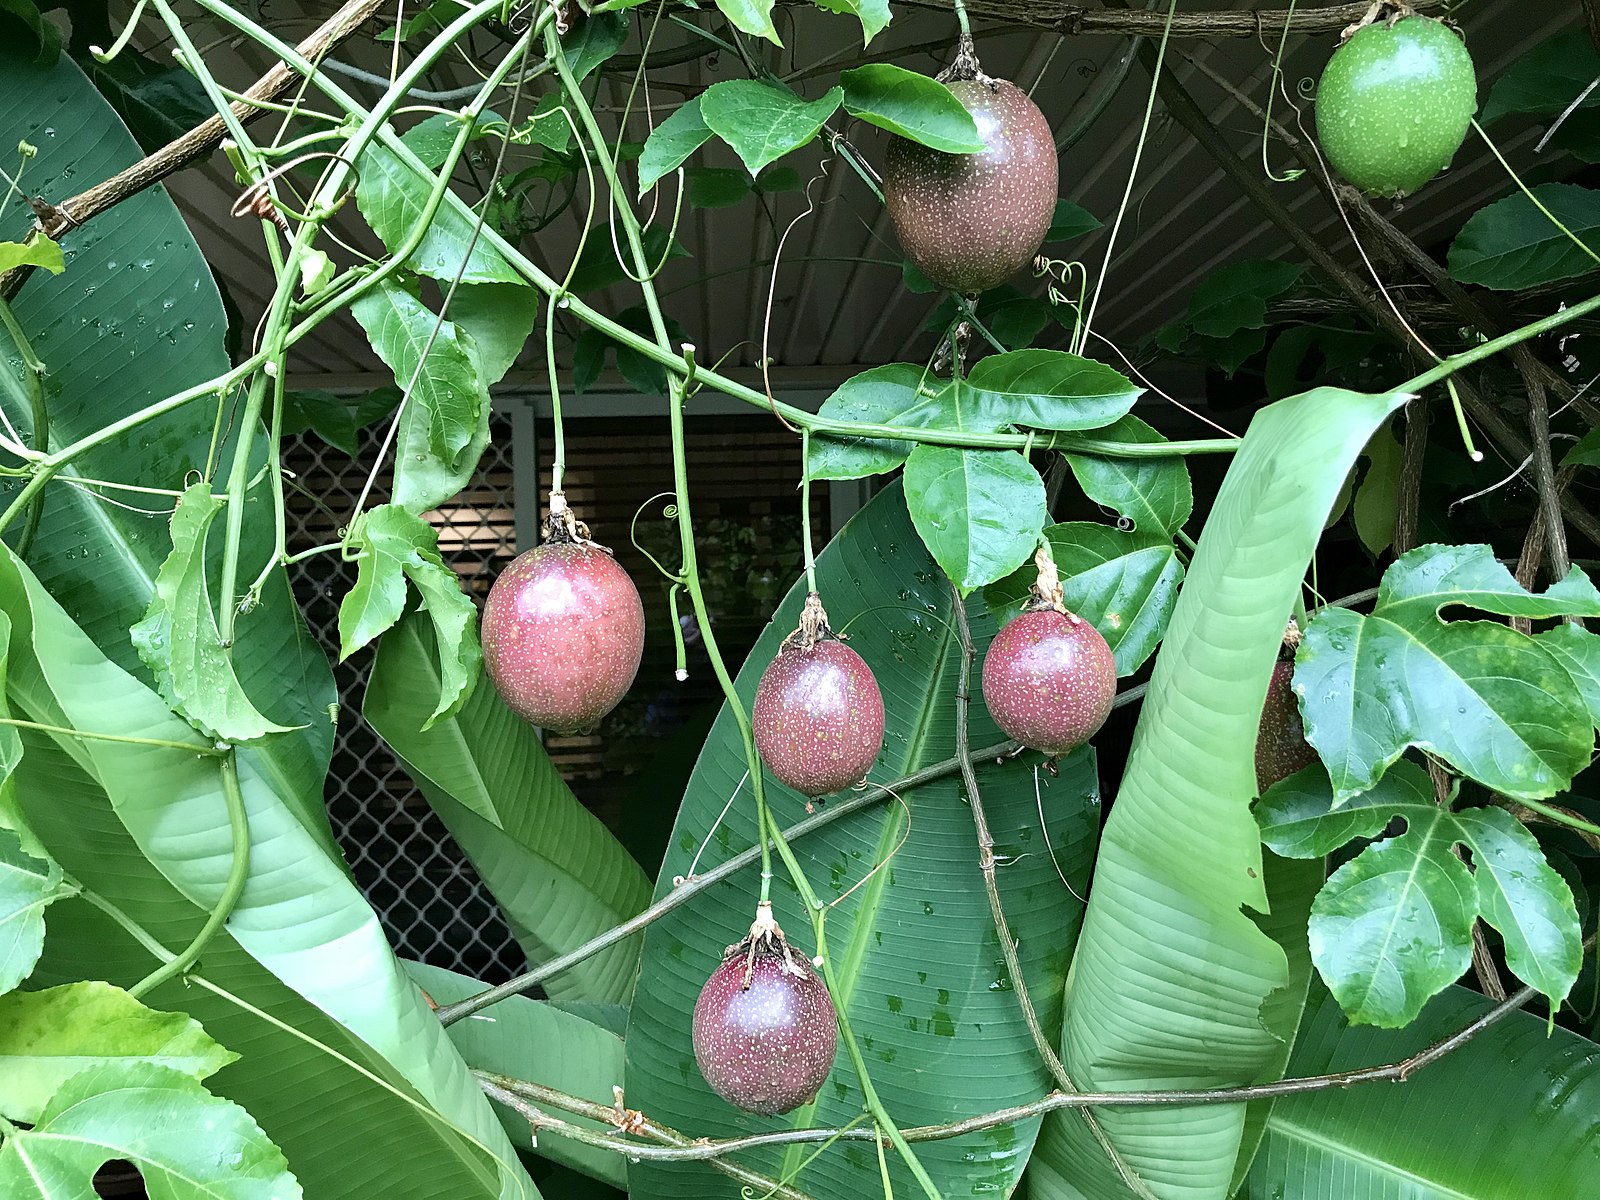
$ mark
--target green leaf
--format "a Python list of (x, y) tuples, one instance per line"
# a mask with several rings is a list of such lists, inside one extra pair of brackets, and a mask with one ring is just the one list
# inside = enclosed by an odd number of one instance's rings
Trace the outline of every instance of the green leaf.
[[(1263, 841), (1280, 854), (1319, 859), (1355, 837), (1375, 837), (1397, 816), (1407, 822), (1405, 834), (1372, 843), (1335, 872), (1312, 906), (1309, 943), (1318, 970), (1353, 1022), (1397, 1027), (1410, 1023), (1431, 997), (1458, 978), (1472, 960), (1472, 922), (1480, 915), (1502, 934), (1511, 970), (1559, 1003), (1570, 991), (1581, 964), (1581, 933), (1570, 887), (1546, 861), (1535, 839), (1502, 809), (1468, 809), (1454, 812), (1436, 803), (1430, 777), (1414, 763), (1399, 762), (1374, 787), (1343, 807), (1333, 808), (1333, 792), (1325, 771), (1315, 764), (1272, 787), (1256, 808)], [(1472, 850), (1472, 871), (1452, 850), (1458, 843)]]
[(889, 63), (875, 63), (842, 72), (843, 104), (848, 114), (896, 135), (948, 154), (974, 154), (986, 148), (972, 116), (943, 82)]
[[(495, 896), (531, 964), (546, 962), (636, 914), (649, 900), (649, 880), (605, 827), (576, 800), (546, 755), (536, 732), (503, 705), (493, 687), (478, 685), (459, 713), (428, 725), (428, 698), (438, 692), (437, 658), (423, 624), (414, 617), (402, 621), (381, 642), (363, 705), (367, 720), (393, 750)], [(625, 1003), (633, 987), (639, 943), (633, 938), (544, 983), (547, 994), (559, 999)]]
[[(922, 428), (932, 421), (948, 381), (932, 375), (925, 368), (909, 364), (890, 364), (866, 370), (845, 381), (822, 405), (818, 414), (832, 419)], [(808, 461), (812, 479), (854, 479), (890, 471), (905, 463), (913, 444), (878, 439), (813, 437)]]
[(1561, 466), (1600, 466), (1600, 427), (1586, 432), (1561, 460)]
[(701, 116), (701, 96), (697, 96), (684, 103), (652, 130), (646, 141), (639, 162), (639, 193), (641, 197), (664, 176), (677, 168), (714, 135)]
[(626, 41), (630, 25), (627, 12), (587, 13), (578, 29), (563, 39), (563, 51), (575, 80), (581, 82), (619, 51)]
[[(1248, 808), (1256, 790), (1253, 752), (1267, 684), (1287, 619), (1335, 494), (1370, 433), (1404, 398), (1319, 389), (1259, 410), (1228, 472), (1201, 537), (1156, 664), (1118, 797), (1105, 827), (1089, 912), (1068, 983), (1062, 1060), (1082, 1090), (1228, 1086), (1257, 1080), (1272, 1065), (1280, 1045), (1262, 1023), (1263, 1003), (1289, 980), (1285, 954), (1241, 909), (1266, 910), (1260, 838)], [(1160, 1197), (1223, 1197), (1241, 1147), (1245, 1106), (1100, 1110), (1100, 1125), (1129, 1167)], [(1030, 1169), (1030, 1200), (1122, 1194), (1124, 1186), (1078, 1115), (1050, 1115)]]
[(733, 148), (753, 177), (758, 175), (770, 163), (813, 140), (821, 126), (839, 109), (845, 90), (836, 86), (818, 100), (809, 102), (791, 90), (751, 80), (729, 80), (712, 85), (699, 99), (704, 123)]
[(892, 16), (889, 0), (813, 0), (817, 7), (830, 12), (856, 15), (862, 24), (864, 36), (864, 44), (869, 42), (890, 23)]
[[(615, 1102), (612, 1088), (624, 1086), (624, 1053), (621, 1035), (551, 1003), (513, 996), (485, 1010), (486, 1019), (465, 1019), (451, 1025), (447, 1033), (470, 1067), (527, 1080), (610, 1107)], [(530, 1151), (626, 1191), (628, 1170), (621, 1156), (542, 1129), (534, 1146), (526, 1117), (508, 1108), (497, 1108), (507, 1134), (518, 1150)], [(414, 962), (405, 962), (406, 971), (442, 1006), (482, 992), (487, 985), (454, 972)], [(567, 1116), (580, 1127), (597, 1132), (615, 1132), (602, 1124)]]
[(1293, 287), (1304, 271), (1299, 265), (1284, 262), (1251, 260), (1227, 264), (1213, 272), (1196, 287), (1189, 300), (1186, 317), (1187, 323), (1195, 333), (1211, 338), (1226, 338), (1242, 330), (1262, 328), (1266, 322), (1267, 302)]
[(1495, 622), (1440, 620), (1444, 605), (1468, 606), (1504, 616), (1600, 615), (1600, 595), (1578, 569), (1539, 596), (1522, 589), (1486, 546), (1423, 546), (1401, 557), (1386, 573), (1370, 617), (1340, 608), (1324, 608), (1311, 623), (1296, 657), (1295, 688), (1301, 698), (1308, 739), (1328, 766), (1338, 804), (1371, 786), (1408, 746), (1421, 746), (1489, 788), (1514, 797), (1543, 798), (1562, 790), (1589, 762), (1594, 730), (1571, 720), (1584, 701), (1565, 666), (1537, 640)]
[(1047, 513), (1043, 482), (1026, 459), (1016, 451), (970, 451), (924, 444), (915, 447), (906, 463), (905, 480), (907, 502), (913, 522), (921, 538), (945, 573), (967, 594), (1006, 575), (1034, 553)]
[(440, 686), (439, 702), (423, 727), (457, 711), (479, 679), (482, 659), (477, 633), (477, 611), (472, 599), (462, 591), (457, 574), (444, 562), (437, 549), (437, 529), (393, 503), (372, 509), (360, 517), (349, 541), (357, 550), (357, 581), (340, 606), (339, 620), (342, 661), (396, 623), (404, 611), (407, 578), (422, 595), (439, 650)]
[[(1264, 1144), (1240, 1197), (1245, 1200), (1337, 1195), (1342, 1200), (1381, 1200), (1390, 1197), (1466, 1200), (1557, 1196), (1593, 1200), (1600, 1175), (1600, 1146), (1594, 1136), (1594, 1114), (1600, 1101), (1600, 1053), (1593, 1043), (1533, 1015), (1515, 1013), (1400, 1085), (1373, 1083), (1280, 1098), (1274, 1104)], [(1303, 1076), (1402, 1060), (1486, 1014), (1493, 1002), (1457, 986), (1434, 1000), (1411, 1027), (1394, 1032), (1347, 1025), (1336, 1003), (1319, 988), (1315, 990), (1288, 1073)]]
[(1144, 390), (1104, 364), (1059, 350), (1025, 349), (986, 357), (973, 366), (966, 381), (981, 405), (992, 406), (1007, 423), (1051, 430), (1100, 429), (1124, 416)]
[(1479, 209), (1466, 221), (1449, 248), (1448, 260), (1449, 274), (1457, 280), (1500, 290), (1522, 289), (1584, 274), (1600, 265), (1593, 251), (1600, 250), (1600, 191), (1564, 183), (1542, 183), (1530, 189), (1541, 205), (1579, 240), (1575, 242), (1520, 191)]
[[(445, 203), (428, 219), (428, 201), (434, 185), (385, 146), (373, 143), (359, 157), (356, 202), (363, 217), (392, 254), (401, 251), (418, 228), (423, 230), (420, 242), (407, 260), (407, 266), (421, 274), (446, 283), (519, 283), (523, 281), (510, 265), (481, 235), (475, 237), (475, 222)], [(372, 296), (370, 292), (354, 305), (358, 308)]]
[[(430, 170), (438, 171), (443, 167), (464, 123), (465, 113), (435, 113), (405, 131), (401, 139)], [(493, 112), (479, 114), (468, 135), (468, 143), (490, 137), (505, 139), (511, 131), (504, 118)]]
[(1564, 666), (1583, 697), (1592, 722), (1600, 729), (1600, 637), (1571, 624), (1564, 623), (1536, 636), (1536, 640)]
[(156, 578), (155, 593), (143, 619), (131, 629), (132, 639), (168, 704), (209, 736), (228, 742), (247, 742), (287, 730), (264, 717), (250, 701), (236, 675), (229, 650), (222, 643), (207, 577), (206, 542), (209, 528), (222, 506), (205, 479), (186, 488), (174, 511), (171, 523), (172, 550)]
[(352, 304), (351, 312), (366, 332), (375, 352), (393, 371), (397, 385), (405, 391), (396, 458), (395, 502), (412, 513), (426, 512), (454, 494), (469, 480), (488, 441), (489, 397), (471, 336), (451, 321), (440, 319), (406, 288), (387, 280)]
[(717, 7), (738, 30), (751, 35), (764, 38), (776, 45), (782, 45), (771, 19), (774, 0), (717, 0)]
[(20, 835), (12, 829), (0, 827), (0, 993), (8, 992), (29, 976), (41, 952), (45, 936), (44, 910), (67, 893), (60, 869), (55, 862), (37, 857), (24, 848)]
[[(121, 202), (111, 223), (68, 230), (60, 240), (71, 269), (58, 279), (38, 272), (12, 303), (14, 314), (48, 370), (52, 444), (62, 447), (228, 370), (227, 319), (212, 274), (165, 188), (150, 188)], [(323, 795), (334, 733), (327, 710), (336, 698), (329, 662), (306, 628), (282, 570), (271, 572), (256, 608), (240, 616), (232, 660), (240, 682), (255, 707), (281, 726), (302, 727), (240, 751), (287, 802), (327, 855), (337, 855)], [(128, 633), (151, 603), (157, 574), (170, 549), (166, 524), (83, 487), (52, 488), (28, 556), (30, 567), (104, 654), (131, 673), (145, 670)], [(28, 188), (53, 197), (75, 194), (86, 180), (108, 179), (143, 157), (140, 149), (77, 66), (64, 56), (48, 69), (23, 61), (19, 48), (0, 37), (0, 127), (40, 148), (27, 174)], [(138, 437), (116, 439), (78, 455), (67, 474), (170, 490), (209, 461), (230, 462), (238, 430), (213, 447), (218, 405), (201, 400), (141, 425)], [(241, 559), (258, 565), (267, 562), (275, 549), (263, 450), (250, 464), (262, 479), (247, 497)], [(13, 204), (0, 215), (0, 239), (21, 240), (34, 219), (26, 206)], [(13, 425), (31, 441), (32, 414), (3, 388), (0, 400)], [(0, 329), (0, 353), (13, 354), (9, 337)], [(14, 497), (18, 484), (5, 480), (0, 497)]]
[(482, 385), (489, 388), (500, 382), (518, 358), (538, 318), (540, 303), (540, 294), (525, 284), (475, 284), (456, 287), (447, 314), (457, 330), (468, 335), (467, 350), (472, 355)]
[[(381, 1160), (360, 1139), (326, 1126), (348, 1122), (352, 1088), (387, 1136), (421, 1139), (438, 1158), (412, 1157), (406, 1171), (444, 1182), (446, 1190), (418, 1192), (467, 1198), (527, 1196), (529, 1186), (485, 1099), (392, 954), (375, 914), (341, 863), (328, 858), (270, 780), (242, 757), (238, 776), (252, 840), (246, 884), (229, 922), (206, 949), (202, 973), (206, 981), (243, 988), (255, 1013), (177, 979), (147, 1000), (182, 1008), (243, 1056), (222, 1078), (247, 1077), (252, 1111), (299, 1142), (322, 1180), (360, 1176), (381, 1182), (408, 1153), (391, 1141)], [(27, 819), (67, 872), (113, 904), (130, 905), (136, 917), (162, 944), (183, 946), (223, 895), (232, 860), (230, 831), (216, 760), (181, 749), (27, 732), (16, 792)], [(156, 694), (103, 657), (11, 553), (0, 550), (0, 604), (13, 626), (6, 694), (18, 715), (59, 726), (202, 745)], [(93, 910), (64, 915), (65, 902), (54, 911), (46, 959), (70, 920), (61, 962), (35, 973), (42, 983), (71, 981), (90, 952), (104, 977), (123, 984), (140, 979), (154, 964), (149, 954)], [(282, 1012), (401, 1093), (369, 1088), (346, 1064), (262, 1025), (261, 1008)], [(403, 1104), (402, 1095), (435, 1107), (453, 1129)]]
[[(1541, 117), (1554, 117), (1565, 111), (1600, 74), (1600, 52), (1585, 29), (1572, 29), (1547, 38), (1522, 54), (1496, 80), (1484, 104), (1480, 120), (1486, 126), (1509, 114), (1520, 113)], [(1600, 95), (1591, 92), (1580, 107), (1590, 108), (1600, 104)]]
[(35, 52), (34, 61), (41, 64), (48, 65), (56, 60), (62, 45), (62, 34), (54, 23), (44, 18), (34, 0), (0, 0), (0, 18), (13, 18), (25, 27), (32, 39)]
[(284, 392), (284, 433), (314, 432), (327, 443), (354, 458), (359, 449), (358, 435), (361, 430), (390, 414), (399, 403), (400, 394), (397, 388), (387, 385), (355, 397), (347, 397), (316, 389)]
[[(1153, 652), (1165, 633), (1184, 573), (1169, 537), (1149, 531), (1123, 531), (1099, 524), (1075, 522), (1049, 526), (1043, 530), (1062, 579), (1064, 600), (1068, 608), (1092, 623), (1102, 633), (1111, 648), (1119, 677), (1131, 676)], [(1027, 598), (1037, 573), (1030, 562), (1009, 576), (985, 589), (985, 600), (1000, 625), (1020, 611), (1020, 603)]]
[(183, 1014), (150, 1010), (122, 989), (106, 982), (90, 981), (0, 997), (0, 1114), (15, 1122), (37, 1123), (50, 1098), (76, 1072), (106, 1062), (156, 1064), (201, 1081), (240, 1057), (211, 1039), (197, 1022)]
[(1050, 227), (1045, 238), (1045, 245), (1074, 239), (1102, 227), (1103, 223), (1079, 205), (1067, 199), (1058, 199)]
[(212, 1094), (186, 1074), (153, 1064), (134, 1062), (91, 1066), (71, 1078), (58, 1091), (31, 1130), (11, 1132), (0, 1150), (0, 1191), (19, 1200), (95, 1200), (91, 1177), (107, 1160), (125, 1160), (137, 1167), (152, 1195), (163, 1200), (298, 1200), (303, 1195), (282, 1154), (245, 1110)]
[[(848, 1014), (885, 1105), (906, 1125), (976, 1113), (1039, 1096), (1050, 1087), (1019, 1014), (1014, 981), (1006, 975), (976, 864), (976, 835), (956, 777), (946, 776), (900, 792), (905, 800), (870, 807), (791, 841), (800, 864), (826, 901), (838, 898), (893, 852), (889, 865), (829, 913), (828, 951), (841, 987), (834, 1000)], [(872, 500), (817, 557), (818, 581), (836, 625), (850, 620), (851, 643), (873, 667), (887, 706), (884, 751), (868, 777), (887, 781), (949, 757), (954, 747), (953, 689), (959, 649), (949, 624), (952, 591), (920, 544), (896, 484)], [(861, 1092), (843, 1054), (815, 1103), (775, 1119), (741, 1114), (710, 1093), (693, 1063), (689, 1028), (695, 999), (725, 947), (749, 930), (760, 885), (754, 864), (650, 925), (627, 1036), (627, 1100), (666, 1124), (710, 1137), (852, 1121), (861, 1111)], [(1099, 812), (1093, 753), (1085, 748), (1061, 761), (1057, 779), (1036, 768), (1036, 756), (977, 766), (988, 822), (1008, 865), (997, 875), (1030, 992), (1048, 1029), (1060, 1020), (1062, 980), (1080, 906), (1057, 876), (1051, 853), (1077, 888), (1090, 861)], [(744, 760), (732, 712), (723, 707), (688, 785), (656, 891), (664, 896), (706, 843), (701, 871), (754, 844), (756, 813), (742, 782)], [(1039, 1123), (1030, 1121), (916, 1148), (943, 1196), (1006, 1195), (1015, 1187)], [(834, 1144), (806, 1169), (797, 1185), (820, 1200), (884, 1195), (871, 1145)], [(740, 1186), (698, 1164), (641, 1162), (628, 1169), (633, 1195), (659, 1200), (733, 1200)], [(787, 596), (748, 658), (735, 687), (748, 705), (762, 671), (798, 618), (805, 591), (803, 582)], [(810, 924), (781, 867), (771, 891), (778, 919), (796, 945), (811, 954)], [(804, 815), (804, 798), (772, 783), (767, 790), (777, 820), (786, 826)], [(758, 1169), (777, 1174), (801, 1152), (767, 1148), (744, 1159)], [(982, 747), (1001, 737), (981, 704), (973, 705), (971, 744)], [(895, 1155), (889, 1159), (895, 1196), (921, 1195)], [(973, 630), (980, 652), (994, 631), (991, 620), (974, 604)]]
[(1401, 446), (1386, 426), (1378, 432), (1368, 446), (1364, 456), (1370, 460), (1367, 471), (1354, 495), (1352, 514), (1357, 532), (1364, 546), (1375, 556), (1379, 555), (1393, 542), (1403, 455)]
[(735, 206), (752, 193), (751, 178), (744, 172), (736, 169), (714, 168), (689, 168), (686, 172), (688, 201), (692, 206), (705, 209), (713, 209)]
[(20, 266), (31, 266), (43, 268), (58, 276), (64, 271), (65, 266), (60, 245), (36, 229), (22, 242), (0, 242), (0, 272), (10, 271)]
[(215, 111), (200, 81), (183, 67), (149, 57), (128, 46), (109, 63), (84, 58), (75, 46), (81, 65), (145, 151), (151, 154), (206, 121)]
[[(1137, 530), (1164, 535), (1164, 541), (1183, 527), (1193, 509), (1193, 492), (1187, 464), (1182, 458), (1122, 458), (1069, 452), (1064, 455), (1079, 486), (1091, 500), (1116, 512)], [(1100, 435), (1107, 440), (1157, 444), (1169, 440), (1131, 413), (1105, 428)]]
[(614, 343), (603, 334), (591, 327), (585, 327), (576, 338), (573, 347), (573, 384), (575, 393), (582, 395), (597, 381), (604, 368), (606, 358)]
[[(626, 269), (618, 258), (616, 248), (621, 242), (613, 243), (609, 229), (603, 222), (591, 230), (571, 275), (569, 290), (577, 294), (595, 291), (617, 284), (630, 277), (631, 269)], [(647, 262), (653, 267), (689, 254), (677, 240), (672, 240), (670, 228), (662, 226), (649, 226), (642, 231), (641, 243)]]

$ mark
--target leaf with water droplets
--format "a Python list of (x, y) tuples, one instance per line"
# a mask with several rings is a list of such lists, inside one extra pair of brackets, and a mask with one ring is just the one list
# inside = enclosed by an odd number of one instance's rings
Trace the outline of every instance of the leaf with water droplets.
[(1295, 688), (1300, 697), (1308, 738), (1330, 770), (1337, 804), (1371, 786), (1408, 746), (1422, 746), (1486, 787), (1514, 797), (1544, 798), (1564, 789), (1589, 762), (1595, 731), (1574, 676), (1545, 643), (1494, 621), (1443, 621), (1441, 609), (1460, 605), (1500, 615), (1545, 618), (1566, 615), (1600, 616), (1600, 593), (1579, 569), (1538, 595), (1521, 588), (1486, 546), (1426, 546), (1404, 555), (1386, 572), (1371, 616), (1340, 608), (1323, 609), (1311, 623), (1296, 657)]

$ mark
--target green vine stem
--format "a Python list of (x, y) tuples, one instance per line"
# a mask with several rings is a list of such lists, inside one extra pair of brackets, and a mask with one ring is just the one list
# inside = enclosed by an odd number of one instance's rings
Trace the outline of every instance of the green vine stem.
[(812, 533), (810, 495), (811, 483), (810, 455), (811, 437), (809, 430), (802, 430), (801, 443), (802, 465), (801, 494), (801, 522), (803, 557), (808, 593), (814, 594), (818, 592), (815, 568), (815, 560)]
[(127, 990), (136, 998), (143, 996), (169, 980), (182, 975), (197, 961), (205, 948), (231, 917), (248, 879), (250, 856), (250, 835), (247, 811), (238, 778), (235, 753), (230, 748), (220, 755), (219, 769), (231, 836), (231, 864), (222, 894), (203, 926), (187, 947)]
[[(0, 297), (0, 319), (22, 360), (26, 394), (31, 414), (33, 451), (42, 455), (49, 452), (49, 413), (44, 394), (43, 381), (46, 371), (45, 364), (38, 358), (8, 302)], [(43, 498), (40, 494), (28, 509), (28, 518), (16, 547), (18, 558), (25, 558), (36, 534), (43, 514)]]

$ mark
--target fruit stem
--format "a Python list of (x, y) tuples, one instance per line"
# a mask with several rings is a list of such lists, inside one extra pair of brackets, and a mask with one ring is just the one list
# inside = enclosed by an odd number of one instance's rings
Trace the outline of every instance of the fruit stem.
[(971, 33), (969, 20), (964, 0), (952, 0), (953, 7), (960, 33), (960, 42), (958, 46), (958, 62), (962, 53), (970, 53), (973, 48), (973, 41)]
[(818, 591), (812, 535), (810, 498), (811, 473), (810, 468), (810, 430), (801, 429), (802, 441), (801, 522), (804, 562), (808, 593), (815, 596)]

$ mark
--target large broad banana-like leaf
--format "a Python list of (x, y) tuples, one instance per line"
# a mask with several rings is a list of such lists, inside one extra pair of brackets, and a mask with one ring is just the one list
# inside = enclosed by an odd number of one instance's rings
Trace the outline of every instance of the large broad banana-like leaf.
[[(1091, 903), (1068, 982), (1063, 1057), (1070, 1074), (1084, 1091), (1195, 1088), (1251, 1083), (1270, 1066), (1279, 1042), (1263, 1024), (1262, 1003), (1289, 980), (1285, 954), (1241, 909), (1267, 910), (1259, 833), (1248, 809), (1255, 790), (1253, 750), (1268, 679), (1297, 590), (1335, 496), (1365, 440), (1402, 398), (1319, 389), (1258, 412), (1211, 511), (1158, 657), (1117, 801), (1103, 833)], [(1243, 1105), (1101, 1110), (1100, 1122), (1124, 1159), (1161, 1200), (1221, 1200), (1230, 1184), (1246, 1114)], [(1029, 1176), (1032, 1199), (1126, 1196), (1127, 1190), (1081, 1122), (1058, 1114), (1048, 1120)]]
[[(544, 963), (637, 914), (650, 901), (650, 883), (642, 869), (610, 832), (577, 801), (548, 758), (534, 730), (506, 707), (487, 680), (480, 677), (462, 711), (425, 729), (439, 692), (438, 655), (425, 619), (414, 612), (383, 636), (366, 694), (365, 716), (398, 756), (493, 893), (531, 963)], [(633, 989), (641, 939), (632, 938), (545, 982), (546, 993), (559, 1000), (625, 1004)]]
[[(375, 914), (343, 870), (328, 859), (289, 809), (246, 761), (240, 763), (240, 778), (251, 835), (248, 881), (227, 927), (236, 942), (277, 978), (338, 1021), (386, 1059), (425, 1099), (507, 1163), (500, 1186), (484, 1195), (524, 1196), (532, 1189), (481, 1092), (385, 941)], [(0, 549), (0, 606), (13, 626), (6, 691), (13, 708), (43, 724), (193, 744), (194, 733), (149, 689), (106, 658), (8, 549)], [(177, 749), (104, 740), (63, 737), (63, 747), (81, 772), (98, 784), (139, 849), (188, 903), (209, 910), (223, 893), (232, 858), (230, 833), (215, 760)], [(34, 796), (19, 781), (18, 796), (30, 819), (49, 797)], [(45, 841), (64, 861), (71, 833), (63, 830), (60, 839)]]
[[(17, 318), (47, 370), (44, 381), (52, 448), (59, 448), (178, 391), (226, 372), (226, 317), (209, 269), (165, 190), (152, 187), (62, 238), (66, 269), (59, 277), (37, 271), (13, 302)], [(141, 679), (148, 679), (128, 632), (145, 612), (170, 544), (166, 520), (104, 501), (98, 492), (57, 481), (46, 490), (42, 522), (28, 552), (28, 564), (106, 656)], [(234, 662), (244, 688), (258, 708), (282, 725), (306, 727), (243, 752), (332, 855), (337, 856), (321, 797), (334, 733), (327, 713), (335, 697), (328, 661), (306, 632), (282, 571), (271, 576), (260, 604), (240, 619)], [(39, 149), (27, 166), (27, 191), (59, 202), (140, 159), (141, 151), (106, 101), (65, 54), (49, 67), (32, 62), (16, 40), (0, 46), (0, 130)], [(81, 456), (69, 470), (84, 478), (181, 490), (190, 472), (205, 470), (218, 404), (201, 399)], [(251, 579), (272, 553), (271, 512), (262, 483), (248, 502), (243, 577)], [(0, 409), (30, 437), (34, 418), (15, 390), (0, 382)], [(0, 217), (0, 239), (21, 239), (32, 214), (14, 199)], [(0, 372), (20, 381), (22, 368), (8, 335), (0, 328)], [(133, 497), (138, 508), (159, 506), (160, 497)], [(219, 449), (219, 463), (231, 462), (231, 439)], [(0, 503), (14, 493), (14, 482), (0, 488)], [(114, 500), (129, 501), (130, 493), (106, 491)]]
[[(890, 861), (827, 916), (828, 951), (842, 991), (834, 996), (860, 1040), (877, 1091), (896, 1120), (908, 1125), (946, 1121), (1038, 1097), (1050, 1086), (1019, 1013), (985, 899), (971, 814), (957, 779), (951, 775), (838, 821), (793, 844), (799, 861), (822, 899), (841, 897), (886, 858)], [(876, 497), (818, 557), (818, 580), (831, 616), (874, 670), (885, 699), (887, 734), (870, 779), (887, 781), (952, 756), (959, 651), (950, 625), (951, 590), (915, 534), (898, 484)], [(755, 914), (759, 872), (751, 867), (649, 927), (626, 1043), (628, 1102), (687, 1134), (715, 1136), (798, 1125), (841, 1125), (862, 1113), (861, 1091), (843, 1050), (816, 1102), (779, 1119), (742, 1115), (710, 1092), (695, 1066), (689, 1026), (696, 997), (727, 946), (746, 933)], [(1066, 758), (1053, 779), (1031, 757), (977, 766), (1000, 861), (999, 878), (1028, 985), (1048, 1029), (1060, 1020), (1060, 989), (1081, 909), (1052, 864), (1051, 847), (1080, 894), (1097, 827), (1097, 783), (1092, 752)], [(756, 820), (733, 715), (725, 706), (696, 765), (667, 853), (658, 894), (689, 870), (703, 842), (702, 868), (754, 844)], [(1037, 1122), (1022, 1123), (919, 1148), (919, 1156), (946, 1195), (1006, 1195), (1015, 1184), (1037, 1131)], [(858, 1142), (833, 1145), (801, 1173), (796, 1185), (818, 1200), (853, 1200), (882, 1193), (875, 1151)], [(653, 1200), (738, 1196), (738, 1186), (701, 1165), (644, 1163), (629, 1167), (633, 1193)], [(748, 705), (762, 672), (798, 618), (805, 588), (799, 585), (786, 599), (740, 673), (737, 689)], [(780, 865), (772, 895), (781, 925), (805, 954), (814, 951), (811, 928)], [(773, 783), (767, 794), (782, 825), (804, 815), (800, 797)], [(1002, 740), (980, 702), (974, 699), (971, 735), (976, 747)], [(775, 1176), (800, 1162), (799, 1152), (749, 1155), (749, 1163)], [(970, 606), (980, 647), (994, 631), (990, 617)], [(917, 1186), (895, 1161), (896, 1194), (913, 1195)]]
[[(550, 1002), (512, 997), (449, 1027), (449, 1037), (471, 1067), (541, 1084), (609, 1107), (615, 1100), (614, 1088), (623, 1086), (623, 1042), (620, 1034)], [(508, 1136), (519, 1149), (535, 1153), (626, 1191), (627, 1165), (621, 1155), (542, 1130), (534, 1144), (526, 1118), (508, 1108), (498, 1108)], [(458, 1001), (485, 989), (482, 982), (441, 968), (408, 961), (404, 967), (440, 1006)], [(599, 1132), (616, 1132), (580, 1118), (559, 1114), (578, 1125)], [(579, 1011), (600, 1006), (579, 1004)]]
[[(1276, 1100), (1261, 1152), (1240, 1195), (1245, 1200), (1562, 1200), (1593, 1200), (1600, 1195), (1600, 1045), (1560, 1028), (1549, 1030), (1543, 1017), (1518, 1013), (1480, 1034), (1463, 1048), (1399, 1083), (1372, 1083)], [(1317, 985), (1292, 1061), (1292, 1076), (1322, 1074), (1398, 1061), (1472, 1022), (1491, 1006), (1484, 997), (1456, 986), (1432, 1000), (1416, 1023), (1398, 1032), (1348, 1026), (1335, 999)]]

